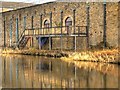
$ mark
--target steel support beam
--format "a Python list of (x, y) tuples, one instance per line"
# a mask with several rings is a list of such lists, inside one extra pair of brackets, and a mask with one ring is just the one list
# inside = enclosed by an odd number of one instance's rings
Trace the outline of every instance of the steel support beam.
[(49, 35), (49, 50), (51, 50), (51, 44), (52, 46), (51, 41), (51, 37)]

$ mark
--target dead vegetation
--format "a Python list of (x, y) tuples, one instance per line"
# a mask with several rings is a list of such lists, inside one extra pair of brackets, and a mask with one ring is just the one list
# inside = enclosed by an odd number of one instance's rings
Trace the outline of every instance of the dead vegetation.
[(1, 51), (1, 54), (17, 54), (28, 55), (41, 56), (52, 57), (57, 58), (61, 58), (61, 60), (65, 60), (78, 61), (83, 61), (94, 62), (98, 62), (111, 63), (115, 63), (119, 64), (120, 63), (118, 57), (119, 59), (119, 54), (118, 49), (110, 49), (96, 50), (92, 51), (94, 50), (85, 51), (77, 52), (68, 51), (52, 50), (42, 50), (32, 49), (33, 48), (26, 50), (18, 50), (6, 49)]
[(109, 49), (104, 49), (106, 50), (92, 51), (80, 52), (76, 52), (70, 55), (68, 56), (70, 57), (63, 57), (60, 59), (64, 60), (68, 60), (83, 61), (98, 62), (102, 62), (107, 63), (105, 62), (110, 63), (119, 63), (118, 55), (119, 57), (118, 49), (111, 49), (113, 50)]

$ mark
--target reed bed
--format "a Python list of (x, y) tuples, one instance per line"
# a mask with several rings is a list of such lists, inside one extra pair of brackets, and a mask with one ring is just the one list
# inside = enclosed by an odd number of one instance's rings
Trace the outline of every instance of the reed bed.
[(42, 56), (50, 57), (59, 58), (62, 60), (63, 60), (67, 61), (65, 60), (78, 61), (83, 61), (94, 62), (98, 62), (111, 63), (115, 63), (119, 64), (120, 63), (118, 57), (119, 59), (119, 54), (118, 49), (109, 49), (99, 50), (89, 51), (91, 50), (87, 51), (75, 52), (71, 51), (67, 51), (51, 50), (39, 50), (35, 49), (21, 50), (16, 49), (18, 50), (6, 49), (4, 50), (0, 50), (0, 53), (5, 55), (6, 53), (6, 55), (11, 54), (16, 54), (27, 55)]
[(60, 58), (63, 60), (67, 60), (82, 61), (97, 62), (102, 62), (107, 63), (105, 62), (110, 63), (119, 63), (119, 59), (117, 58), (119, 58), (119, 54), (118, 49), (114, 49), (110, 50), (108, 49), (104, 49), (106, 50), (93, 51), (89, 51), (79, 52), (75, 52), (71, 54), (69, 54), (69, 57), (64, 57)]

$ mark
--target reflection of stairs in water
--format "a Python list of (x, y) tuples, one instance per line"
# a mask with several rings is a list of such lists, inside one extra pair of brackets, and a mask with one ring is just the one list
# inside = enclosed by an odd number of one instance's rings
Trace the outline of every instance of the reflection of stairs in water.
[(31, 37), (27, 37), (23, 36), (19, 42), (18, 45), (19, 48), (24, 48), (25, 47), (27, 43), (30, 38)]

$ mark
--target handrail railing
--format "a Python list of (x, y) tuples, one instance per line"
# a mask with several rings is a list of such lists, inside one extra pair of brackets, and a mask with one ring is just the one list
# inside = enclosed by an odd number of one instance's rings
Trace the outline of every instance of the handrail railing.
[(16, 45), (18, 46), (22, 39), (26, 34), (26, 36), (29, 35), (76, 35), (80, 36), (81, 35), (85, 35), (87, 38), (88, 34), (88, 31), (87, 26), (54, 26), (56, 27), (51, 27), (37, 28), (26, 28), (21, 34), (19, 39), (18, 40), (17, 44)]
[[(88, 31), (87, 30), (87, 26), (61, 26), (63, 27), (59, 26), (55, 26), (57, 27), (51, 27), (37, 28), (28, 28), (24, 29), (27, 31), (25, 31), (25, 35), (59, 35), (57, 34), (62, 35), (60, 34), (67, 35), (77, 35), (75, 34), (82, 35), (86, 35), (87, 36)], [(62, 31), (61, 29), (62, 27)]]
[[(38, 29), (42, 29), (55, 28), (61, 28), (61, 26), (55, 26), (53, 27), (49, 27), (37, 28), (27, 28), (24, 30), (33, 30)], [(75, 27), (73, 26), (62, 26), (62, 28), (67, 27)], [(88, 27), (86, 26), (74, 26), (77, 27)]]

